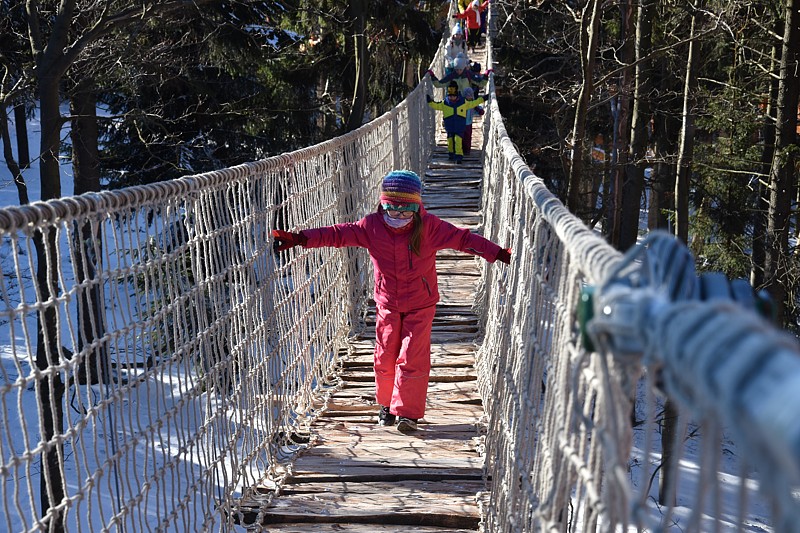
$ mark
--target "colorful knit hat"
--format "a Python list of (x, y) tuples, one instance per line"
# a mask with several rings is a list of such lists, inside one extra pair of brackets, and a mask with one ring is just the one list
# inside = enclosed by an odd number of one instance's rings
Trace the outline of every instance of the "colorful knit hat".
[(396, 170), (388, 173), (383, 179), (380, 197), (380, 202), (386, 210), (388, 205), (395, 209), (417, 211), (422, 202), (421, 197), (421, 190), (422, 188), (420, 179), (416, 173), (406, 170)]

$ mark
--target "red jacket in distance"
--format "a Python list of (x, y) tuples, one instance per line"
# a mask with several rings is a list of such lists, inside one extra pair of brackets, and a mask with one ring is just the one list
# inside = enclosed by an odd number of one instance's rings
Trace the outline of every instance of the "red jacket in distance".
[(423, 223), (423, 230), (420, 246), (420, 255), (416, 255), (410, 248), (411, 225), (398, 231), (390, 227), (384, 222), (382, 209), (354, 223), (346, 223), (306, 230), (302, 232), (307, 238), (306, 248), (331, 247), (362, 247), (367, 249), (374, 266), (375, 285), (374, 298), (378, 305), (401, 312), (425, 308), (436, 304), (439, 300), (436, 266), (436, 251), (444, 249), (453, 249), (479, 256), (492, 263), (496, 260), (501, 247), (479, 235), (444, 221), (420, 207)]
[(454, 18), (466, 20), (467, 28), (473, 30), (480, 30), (481, 24), (479, 12), (485, 10), (488, 6), (490, 0), (487, 0), (480, 4), (479, 8), (477, 11), (473, 9), (471, 4), (465, 11), (454, 15)]

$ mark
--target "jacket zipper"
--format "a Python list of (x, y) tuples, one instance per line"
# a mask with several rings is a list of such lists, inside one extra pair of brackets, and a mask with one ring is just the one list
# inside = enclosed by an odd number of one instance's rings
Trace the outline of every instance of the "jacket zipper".
[(429, 296), (433, 295), (432, 294), (432, 292), (428, 282), (426, 278), (422, 276), (422, 280), (424, 284)]
[(412, 249), (410, 243), (408, 246), (408, 247), (409, 269), (413, 269), (412, 256)]

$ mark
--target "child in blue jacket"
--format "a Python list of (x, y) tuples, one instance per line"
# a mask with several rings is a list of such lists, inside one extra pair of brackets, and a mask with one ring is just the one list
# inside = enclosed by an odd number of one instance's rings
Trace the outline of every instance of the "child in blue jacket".
[(466, 128), (467, 115), (470, 110), (484, 103), (484, 96), (467, 102), (461, 94), (457, 83), (451, 82), (447, 89), (447, 96), (443, 102), (436, 101), (429, 95), (425, 95), (429, 106), (435, 110), (442, 112), (445, 130), (447, 134), (448, 150), (448, 158), (458, 164), (462, 163), (464, 153), (463, 146), (463, 140)]

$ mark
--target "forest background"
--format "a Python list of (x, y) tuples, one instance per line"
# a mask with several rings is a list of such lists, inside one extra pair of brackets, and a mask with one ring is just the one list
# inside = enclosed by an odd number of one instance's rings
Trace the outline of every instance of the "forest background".
[[(797, 205), (797, 144), (799, 8), (794, 1), (662, 0), (493, 0), (497, 97), (510, 135), (531, 167), (566, 204), (622, 251), (633, 245), (642, 231), (642, 212), (648, 229), (666, 228), (690, 245), (700, 271), (722, 271), (732, 278), (748, 278), (756, 290), (768, 290), (777, 304), (778, 321), (796, 331), (800, 317)], [(20, 204), (30, 202), (22, 169), (37, 163), (42, 200), (163, 180), (238, 164), (301, 148), (346, 133), (395, 106), (418, 83), (452, 21), (447, 19), (448, 2), (355, 0), (348, 2), (291, 0), (285, 2), (196, 0), (26, 1), (0, 0), (0, 131), (5, 161), (16, 185)], [(39, 146), (27, 146), (26, 118), (37, 114), (41, 124)], [(71, 160), (75, 190), (62, 190), (60, 160)]]

